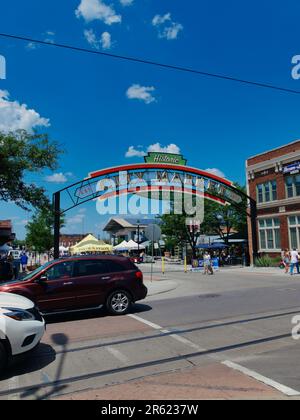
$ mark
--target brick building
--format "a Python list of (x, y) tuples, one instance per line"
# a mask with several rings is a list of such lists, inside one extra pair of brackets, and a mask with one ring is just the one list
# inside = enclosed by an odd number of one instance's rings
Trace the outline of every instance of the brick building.
[(69, 247), (71, 247), (75, 245), (84, 239), (88, 234), (61, 234), (60, 237), (60, 246)]
[(15, 234), (12, 233), (12, 224), (10, 220), (0, 220), (0, 246), (1, 246), (14, 240), (15, 238)]
[[(247, 180), (248, 194), (257, 201), (258, 214), (257, 221), (258, 252), (261, 254), (267, 254), (271, 256), (276, 256), (280, 255), (282, 249), (290, 249), (295, 247), (300, 250), (300, 140), (286, 145), (249, 158), (246, 162)], [(249, 224), (249, 238), (251, 238), (251, 227)], [(249, 243), (251, 246), (251, 239)]]

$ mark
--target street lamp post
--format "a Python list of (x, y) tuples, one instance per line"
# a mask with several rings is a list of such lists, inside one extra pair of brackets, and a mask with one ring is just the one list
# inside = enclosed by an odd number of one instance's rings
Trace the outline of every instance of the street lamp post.
[(138, 246), (138, 255), (139, 257), (140, 245), (140, 220), (137, 221), (138, 225), (137, 228), (138, 228), (137, 232), (138, 232), (137, 236), (138, 236), (137, 240)]

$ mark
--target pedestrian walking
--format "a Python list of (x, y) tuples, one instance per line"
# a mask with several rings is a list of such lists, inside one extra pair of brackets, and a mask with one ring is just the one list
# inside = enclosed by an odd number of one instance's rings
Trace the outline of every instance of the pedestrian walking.
[(205, 252), (204, 257), (204, 275), (209, 274), (214, 274), (212, 266), (211, 255), (207, 252)]
[(290, 266), (290, 254), (288, 250), (289, 249), (285, 249), (282, 254), (282, 262), (284, 266), (285, 272), (287, 274), (288, 274)]
[(299, 256), (298, 252), (295, 247), (290, 253), (290, 275), (293, 275), (294, 273), (294, 269), (296, 266), (297, 272), (298, 275), (299, 273)]
[(21, 256), (20, 263), (21, 263), (22, 271), (23, 273), (27, 272), (28, 258), (28, 257), (24, 251)]

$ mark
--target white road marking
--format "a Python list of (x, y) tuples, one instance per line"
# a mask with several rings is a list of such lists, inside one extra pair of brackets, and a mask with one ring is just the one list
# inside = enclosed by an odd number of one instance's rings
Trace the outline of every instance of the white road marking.
[[(9, 379), (8, 389), (11, 390), (15, 389), (19, 387), (19, 378), (17, 377), (13, 377)], [(18, 400), (19, 398), (19, 394), (15, 393), (17, 394), (12, 394), (7, 398), (10, 400)]]
[(174, 339), (198, 351), (206, 351), (206, 349), (202, 348), (196, 344), (189, 340), (181, 336), (177, 333), (173, 333), (173, 332), (167, 329), (164, 329), (163, 327), (153, 323), (138, 316), (131, 314), (130, 313), (129, 317), (136, 319), (136, 320), (145, 324), (156, 330), (158, 330), (162, 333), (165, 334), (169, 334), (169, 337)]
[(131, 315), (127, 315), (130, 317), (149, 326), (154, 329), (159, 330), (161, 330), (163, 327), (160, 326), (144, 319), (140, 317), (133, 314), (129, 314)]
[(107, 346), (106, 349), (117, 359), (121, 362), (125, 364), (128, 364), (129, 360), (125, 355), (118, 350), (112, 347)]
[(299, 396), (300, 392), (297, 391), (279, 383), (256, 372), (248, 369), (242, 366), (230, 361), (226, 361), (222, 362), (222, 364), (228, 367), (238, 371), (257, 380), (258, 381), (263, 383), (279, 391), (288, 396)]

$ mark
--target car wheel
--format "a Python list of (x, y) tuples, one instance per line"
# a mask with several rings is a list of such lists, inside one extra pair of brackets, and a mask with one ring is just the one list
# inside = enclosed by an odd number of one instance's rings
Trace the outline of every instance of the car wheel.
[(0, 341), (0, 375), (2, 374), (7, 364), (7, 353), (5, 348), (3, 344)]
[(114, 292), (108, 297), (106, 305), (107, 309), (111, 314), (116, 315), (123, 315), (127, 313), (131, 305), (132, 301), (132, 299), (129, 293), (125, 291), (121, 290), (118, 290)]

